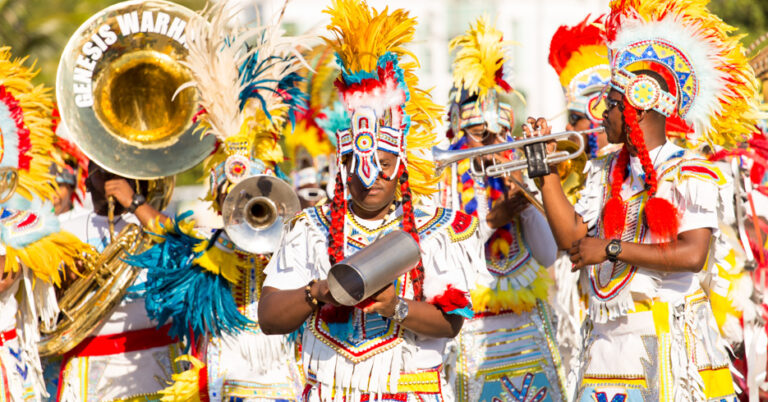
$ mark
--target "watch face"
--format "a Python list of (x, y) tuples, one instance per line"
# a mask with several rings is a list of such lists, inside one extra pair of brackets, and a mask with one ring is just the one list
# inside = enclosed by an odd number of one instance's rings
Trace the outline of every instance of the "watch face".
[(610, 245), (609, 243), (608, 249), (610, 254), (615, 255), (620, 251), (620, 245), (615, 243), (611, 243)]

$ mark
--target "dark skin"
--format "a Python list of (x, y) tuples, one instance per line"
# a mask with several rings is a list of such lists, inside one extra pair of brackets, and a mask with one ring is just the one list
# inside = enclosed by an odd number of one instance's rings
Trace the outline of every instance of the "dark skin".
[[(121, 177), (107, 172), (100, 168), (95, 169), (90, 168), (91, 173), (86, 182), (87, 188), (91, 195), (94, 210), (98, 215), (107, 216), (108, 212), (108, 197), (112, 196), (116, 202), (115, 209), (115, 216), (122, 215), (131, 204), (135, 191), (126, 178)], [(148, 204), (146, 203), (137, 208), (134, 213), (143, 226), (147, 226), (157, 218), (165, 219), (165, 216)]]
[[(563, 191), (557, 173), (544, 176), (541, 190), (546, 216), (559, 248), (568, 252), (575, 271), (589, 265), (599, 264), (607, 260), (605, 248), (611, 240), (587, 236), (588, 227), (570, 204)], [(678, 234), (676, 241), (662, 244), (639, 244), (631, 242), (621, 242), (622, 250), (617, 259), (632, 265), (636, 265), (664, 272), (698, 272), (704, 267), (708, 253), (712, 231), (708, 227), (683, 232)], [(606, 135), (610, 143), (625, 143), (629, 146), (630, 154), (636, 155), (636, 151), (629, 141), (622, 120), (622, 113), (619, 106), (612, 106), (623, 101), (623, 94), (612, 89), (608, 95), (607, 108), (603, 115)], [(654, 111), (638, 111), (638, 123), (642, 130), (649, 150), (666, 143), (665, 117)], [(528, 123), (543, 136), (550, 133), (551, 129), (543, 118), (528, 118)], [(523, 127), (527, 135), (533, 135), (528, 128)], [(552, 149), (553, 143), (547, 146)]]
[[(587, 130), (591, 128), (591, 122), (587, 116), (583, 113), (569, 110), (568, 113), (579, 118), (573, 126), (569, 120), (566, 124), (566, 130), (571, 131), (582, 131)], [(597, 144), (598, 150), (602, 148), (609, 144), (606, 133), (597, 133)], [(586, 144), (587, 139), (586, 134), (584, 139)]]
[[(271, 287), (263, 287), (258, 310), (259, 325), (265, 334), (283, 334), (292, 332), (299, 328), (314, 311), (314, 306), (306, 300), (304, 286), (290, 290), (281, 290)], [(463, 317), (456, 315), (446, 314), (432, 304), (423, 301), (407, 300), (409, 314), (401, 324), (410, 331), (426, 336), (440, 338), (451, 338), (457, 336), (463, 324)], [(384, 219), (390, 210), (390, 206), (394, 203), (397, 180), (386, 180), (380, 176), (370, 189), (366, 189), (355, 175), (350, 173), (352, 179), (348, 189), (352, 200), (351, 207), (354, 213), (362, 219), (371, 220)], [(389, 285), (371, 297), (372, 304), (362, 310), (367, 313), (377, 313), (385, 317), (393, 317), (398, 299), (393, 286)], [(321, 303), (338, 305), (331, 295), (325, 279), (316, 281), (311, 287), (310, 294)], [(396, 157), (390, 153), (378, 151), (379, 160), (383, 171), (389, 177), (393, 177), (395, 171)]]
[[(530, 205), (529, 201), (523, 196), (521, 190), (509, 176), (504, 176), (503, 179), (507, 190), (503, 200), (496, 202), (489, 212), (486, 220), (488, 224), (492, 229), (496, 229), (505, 225), (511, 221)], [(505, 130), (497, 136), (492, 133), (486, 133), (486, 124), (471, 125), (464, 130), (467, 138), (467, 144), (469, 148), (474, 148), (506, 142), (507, 131)], [(481, 161), (487, 165), (494, 162), (499, 163), (504, 163), (510, 161), (502, 154), (485, 155)], [(522, 172), (518, 171), (509, 174), (522, 184)]]
[(0, 273), (0, 293), (2, 293), (10, 288), (16, 280), (20, 275), (21, 271), (19, 270), (14, 273), (6, 272), (4, 271), (5, 265), (5, 255), (0, 256), (0, 270), (3, 270)]

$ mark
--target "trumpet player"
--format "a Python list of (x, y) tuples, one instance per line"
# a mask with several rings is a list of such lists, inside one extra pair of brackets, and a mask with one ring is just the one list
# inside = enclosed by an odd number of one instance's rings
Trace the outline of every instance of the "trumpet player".
[[(604, 15), (594, 19), (589, 16), (574, 26), (560, 26), (552, 37), (550, 46), (549, 63), (558, 75), (565, 96), (567, 118), (566, 131), (582, 131), (602, 127), (602, 116), (604, 109), (602, 98), (603, 90), (610, 80), (610, 67), (608, 57), (608, 50), (605, 44)], [(585, 313), (584, 304), (578, 289), (578, 273), (571, 271), (571, 263), (566, 253), (561, 253), (554, 265), (556, 282), (553, 306), (558, 317), (556, 335), (569, 388), (575, 381), (575, 370), (579, 364), (579, 350), (581, 343), (580, 327)], [(608, 143), (604, 132), (585, 134), (585, 154), (592, 159), (618, 149), (618, 145)], [(579, 180), (576, 188), (566, 189), (568, 197), (572, 203), (576, 201), (584, 180)], [(582, 175), (581, 170), (571, 174)]]
[[(622, 144), (621, 151), (590, 161), (585, 187), (575, 207), (568, 202), (554, 174), (543, 177), (542, 194), (547, 218), (560, 248), (568, 251), (574, 270), (579, 270), (588, 305), (584, 344), (574, 400), (733, 400), (735, 396), (728, 358), (705, 294), (700, 288), (696, 273), (712, 262), (712, 238), (719, 236), (719, 188), (724, 182), (719, 169), (668, 142), (666, 136), (673, 125), (684, 124), (696, 127), (696, 134), (713, 143), (732, 145), (750, 132), (751, 123), (743, 111), (756, 111), (754, 78), (742, 55), (741, 43), (726, 34), (732, 29), (706, 9), (706, 1), (671, 1), (660, 10), (655, 3), (634, 1), (612, 2), (606, 28), (611, 56), (611, 80), (603, 114), (603, 125), (609, 142)], [(530, 119), (526, 132), (549, 132), (547, 121)]]
[[(459, 162), (453, 180), (456, 184), (452, 191), (458, 204), (452, 206), (478, 218), (481, 236), (485, 242), (486, 267), (492, 278), (482, 277), (470, 294), (475, 317), (467, 320), (457, 340), (458, 354), (451, 373), (457, 399), (463, 401), (486, 401), (511, 399), (517, 390), (528, 398), (556, 401), (566, 400), (559, 354), (556, 346), (552, 310), (548, 303), (548, 289), (552, 283), (547, 269), (555, 260), (557, 247), (543, 215), (523, 194), (521, 170), (499, 178), (474, 173), (470, 164), (486, 165), (513, 157), (511, 153), (504, 155), (489, 155), (479, 159), (467, 159)], [(450, 108), (451, 129), (455, 140), (450, 149), (462, 150), (511, 141), (510, 132), (514, 119), (510, 106), (498, 100), (501, 94), (510, 94), (513, 90), (503, 79), (503, 65), (507, 58), (501, 33), (484, 17), (478, 19), (467, 32), (453, 39), (450, 44), (451, 50), (457, 50), (457, 56), (453, 64), (453, 84), (455, 88)], [(479, 80), (468, 79), (480, 76)]]
[[(442, 376), (443, 352), (448, 338), (456, 337), (466, 317), (471, 315), (466, 274), (483, 271), (476, 219), (460, 212), (420, 206), (417, 202), (435, 192), (434, 165), (419, 157), (435, 139), (434, 122), (439, 112), (426, 91), (418, 90), (413, 63), (406, 63), (404, 45), (414, 37), (415, 21), (404, 9), (374, 11), (365, 2), (357, 0), (334, 0), (326, 11), (332, 17), (328, 29), (335, 35), (328, 39), (343, 67), (336, 83), (351, 119), (346, 128), (337, 132), (337, 172), (332, 203), (307, 209), (296, 219), (281, 248), (268, 264), (259, 310), (260, 327), (267, 333), (290, 333), (302, 327), (302, 362), (307, 383), (302, 399), (308, 401), (357, 401), (378, 400), (419, 401), (450, 401), (454, 399)], [(356, 306), (340, 306), (330, 294), (327, 278), (330, 267), (396, 229), (401, 229), (419, 243), (421, 262), (370, 298)], [(382, 39), (374, 43), (368, 39), (373, 37)]]

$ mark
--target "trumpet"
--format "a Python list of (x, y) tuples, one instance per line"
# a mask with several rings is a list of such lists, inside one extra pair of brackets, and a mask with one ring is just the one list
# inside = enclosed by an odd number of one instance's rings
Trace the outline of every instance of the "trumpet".
[[(514, 149), (519, 149), (529, 145), (543, 143), (551, 141), (570, 141), (569, 137), (576, 137), (577, 149), (565, 150), (559, 150), (546, 156), (544, 162), (548, 165), (556, 164), (579, 157), (584, 153), (585, 143), (582, 135), (603, 132), (604, 128), (600, 127), (592, 129), (579, 131), (567, 131), (535, 137), (522, 138), (504, 143), (453, 151), (440, 149), (436, 146), (431, 150), (436, 166), (436, 172), (439, 173), (448, 166), (464, 159), (471, 159)], [(502, 176), (514, 171), (525, 170), (529, 164), (527, 157), (513, 161), (492, 165), (487, 168), (482, 164), (471, 163), (470, 172), (476, 176)]]

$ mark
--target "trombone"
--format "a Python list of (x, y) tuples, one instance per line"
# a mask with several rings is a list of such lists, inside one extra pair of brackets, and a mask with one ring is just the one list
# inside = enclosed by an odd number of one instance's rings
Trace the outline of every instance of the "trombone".
[[(543, 161), (547, 166), (573, 160), (567, 167), (557, 170), (567, 196), (571, 199), (577, 195), (584, 179), (583, 170), (586, 163), (585, 146), (583, 135), (604, 132), (604, 127), (590, 129), (579, 131), (565, 131), (541, 136), (518, 139), (503, 143), (461, 150), (444, 150), (437, 147), (432, 147), (432, 153), (438, 174), (447, 167), (464, 159), (473, 159), (510, 150), (523, 148), (529, 145), (542, 144), (551, 141), (557, 141), (558, 150), (545, 156)], [(528, 169), (529, 159), (523, 158), (507, 162), (491, 165), (486, 167), (484, 163), (470, 163), (470, 174), (477, 177), (482, 176), (494, 177), (507, 175), (512, 172)], [(527, 188), (522, 183), (510, 176), (526, 198), (538, 209), (543, 213), (543, 206)], [(574, 182), (569, 179), (575, 175), (578, 179)], [(576, 142), (570, 139), (575, 136)]]

